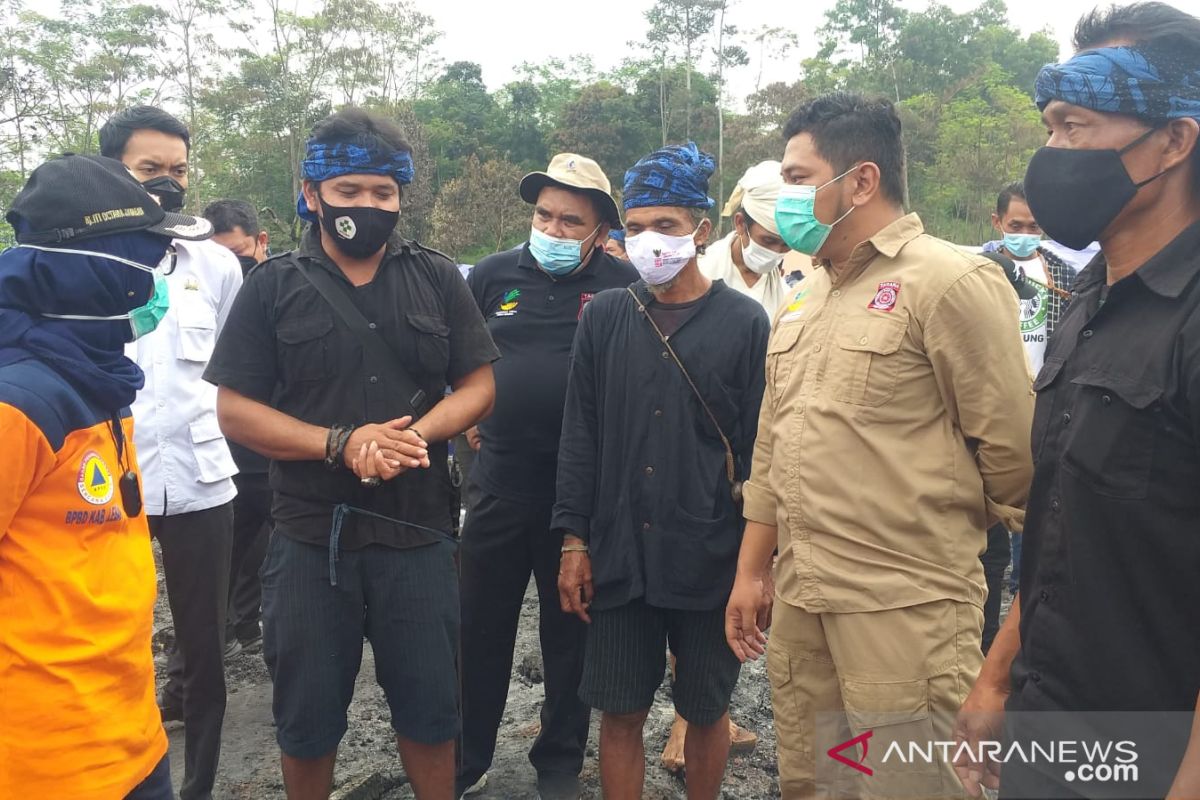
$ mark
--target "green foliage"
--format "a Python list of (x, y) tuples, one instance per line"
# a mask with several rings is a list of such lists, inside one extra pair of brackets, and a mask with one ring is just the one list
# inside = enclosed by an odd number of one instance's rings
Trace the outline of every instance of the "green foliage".
[[(529, 210), (517, 196), (517, 182), (526, 171), (543, 168), (554, 153), (573, 150), (598, 160), (618, 194), (624, 172), (634, 161), (662, 144), (690, 139), (720, 158), (712, 192), (719, 201), (748, 166), (783, 155), (782, 125), (799, 104), (823, 92), (846, 89), (889, 97), (899, 104), (909, 156), (910, 202), (933, 232), (968, 244), (986, 237), (991, 201), (1001, 184), (1019, 176), (1042, 135), (1030, 95), (1036, 70), (1059, 55), (1047, 32), (1024, 35), (1010, 22), (1003, 0), (982, 0), (978, 7), (961, 13), (937, 1), (922, 8), (896, 0), (838, 0), (822, 20), (819, 51), (797, 61), (798, 32), (746, 18), (734, 0), (654, 0), (646, 16), (648, 32), (618, 68), (601, 75), (587, 56), (520, 65), (509, 82), (490, 91), (478, 63), (443, 63), (436, 48), (443, 34), (416, 5), (426, 0), (318, 0), (298, 5), (280, 0), (64, 0), (53, 15), (30, 0), (5, 0), (0, 11), (0, 213), (35, 165), (54, 152), (94, 152), (99, 127), (110, 114), (139, 101), (161, 104), (186, 121), (194, 133), (188, 207), (195, 212), (219, 196), (252, 200), (280, 249), (301, 230), (294, 211), (305, 141), (314, 123), (346, 104), (364, 105), (399, 121), (414, 148), (416, 179), (404, 192), (402, 230), (467, 261), (520, 242), (528, 233)], [(764, 84), (764, 65), (784, 60), (797, 64), (797, 81)], [(741, 103), (729, 95), (730, 75), (750, 75), (755, 90)]]

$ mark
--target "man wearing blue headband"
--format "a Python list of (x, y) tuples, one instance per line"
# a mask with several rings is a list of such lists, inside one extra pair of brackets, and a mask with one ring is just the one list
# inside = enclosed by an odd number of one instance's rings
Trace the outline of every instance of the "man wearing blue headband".
[(690, 143), (662, 148), (640, 160), (626, 173), (623, 194), (628, 253), (642, 280), (627, 288), (601, 292), (584, 310), (574, 342), (558, 462), (557, 494), (552, 527), (563, 534), (559, 587), (562, 607), (589, 623), (580, 698), (600, 711), (600, 772), (604, 797), (622, 800), (642, 797), (645, 758), (642, 729), (663, 676), (667, 642), (678, 663), (672, 695), (677, 712), (689, 723), (685, 741), (687, 796), (693, 800), (718, 798), (730, 746), (728, 707), (740, 664), (724, 644), (722, 621), (741, 535), (740, 485), (747, 473), (761, 398), (768, 319), (758, 303), (701, 273), (697, 256), (710, 231), (708, 183), (714, 159)]
[(262, 573), (264, 654), (273, 680), (273, 708), (287, 794), (290, 800), (329, 797), (336, 754), (361, 661), (364, 634), (372, 645), (376, 675), (388, 701), (404, 768), (418, 798), (451, 798), (454, 780), (454, 739), (458, 731), (456, 660), (459, 621), (446, 442), (487, 415), (494, 396), (491, 364), (498, 354), (456, 265), (441, 254), (394, 235), (404, 186), (413, 179), (411, 149), (394, 123), (350, 107), (315, 125), (303, 166), (298, 212), (311, 222), (297, 251), (269, 259), (252, 270), (230, 314), (205, 377), (219, 386), (218, 415), (228, 437), (270, 458), (274, 527)]
[(628, 262), (628, 256), (625, 249), (625, 233), (623, 229), (619, 230), (615, 229), (610, 231), (604, 246), (605, 252), (618, 259)]
[[(999, 738), (1002, 712), (1006, 736), (1016, 742), (1092, 738), (1133, 741), (1138, 770), (1109, 795), (1096, 794), (1097, 786), (1063, 778), (1062, 766), (1007, 759), (1002, 764), (966, 754), (958, 766), (971, 794), (999, 782), (1001, 797), (1200, 797), (1200, 718), (1195, 717), (1200, 687), (1200, 492), (1200, 207), (1200, 18), (1154, 1), (1092, 12), (1075, 27), (1076, 56), (1041, 70), (1035, 89), (1050, 138), (1029, 163), (1025, 184), (1030, 209), (1047, 235), (1076, 249), (1098, 239), (1102, 252), (1077, 276), (1072, 301), (1051, 337), (1038, 378), (1032, 444), (1037, 464), (1028, 501), (1019, 594), (960, 716), (958, 735), (972, 742)], [(1141, 712), (1115, 720), (1104, 712)]]

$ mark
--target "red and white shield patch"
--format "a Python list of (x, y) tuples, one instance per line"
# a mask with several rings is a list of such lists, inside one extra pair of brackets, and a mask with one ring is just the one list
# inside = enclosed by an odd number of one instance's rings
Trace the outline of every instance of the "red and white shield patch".
[(595, 294), (590, 292), (584, 292), (580, 294), (580, 300), (579, 309), (577, 315), (577, 320), (581, 318), (585, 305), (594, 298)]
[(875, 298), (866, 306), (870, 310), (877, 310), (890, 312), (895, 308), (900, 290), (900, 282), (886, 281), (879, 284)]

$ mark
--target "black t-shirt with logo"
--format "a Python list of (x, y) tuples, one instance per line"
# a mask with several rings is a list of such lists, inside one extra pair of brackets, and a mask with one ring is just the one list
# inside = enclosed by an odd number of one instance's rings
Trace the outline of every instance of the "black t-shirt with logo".
[(484, 442), (470, 478), (486, 492), (509, 499), (531, 502), (553, 502), (555, 495), (556, 468), (571, 349), (580, 314), (592, 297), (603, 290), (628, 286), (639, 278), (633, 266), (597, 250), (581, 272), (556, 278), (540, 268), (526, 245), (486, 257), (474, 267), (467, 282), (502, 357), (495, 365), (496, 397), (494, 412), (479, 427)]

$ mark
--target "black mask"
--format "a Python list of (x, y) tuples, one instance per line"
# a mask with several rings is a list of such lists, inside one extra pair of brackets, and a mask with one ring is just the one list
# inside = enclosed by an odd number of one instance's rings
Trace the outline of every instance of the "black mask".
[(323, 213), (320, 218), (321, 226), (337, 248), (351, 258), (364, 259), (376, 254), (386, 243), (397, 225), (400, 211), (389, 211), (372, 207), (339, 207), (330, 205), (318, 194)]
[(1123, 148), (1094, 150), (1042, 147), (1033, 156), (1028, 166), (1024, 183), (1028, 205), (1039, 225), (1050, 238), (1073, 249), (1083, 249), (1096, 240), (1142, 187), (1162, 176), (1163, 172), (1139, 183), (1133, 183), (1120, 157), (1147, 139), (1156, 129), (1152, 128)]
[(164, 211), (177, 212), (183, 209), (184, 205), (185, 188), (176, 180), (169, 176), (159, 176), (142, 183), (147, 192), (157, 197)]
[(252, 256), (239, 255), (237, 258), (241, 266), (244, 275), (248, 273), (253, 267), (257, 265), (258, 260)]

